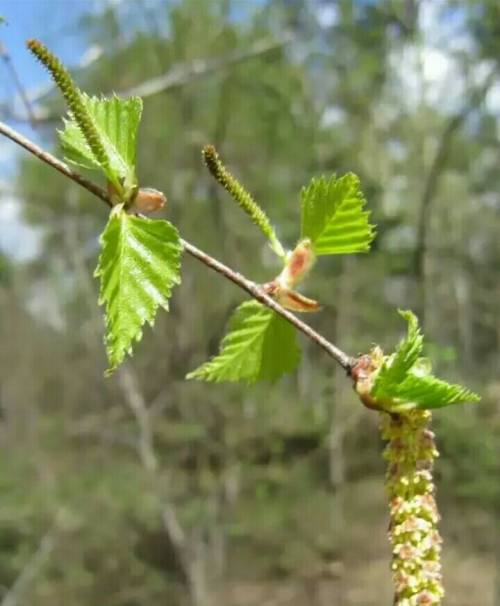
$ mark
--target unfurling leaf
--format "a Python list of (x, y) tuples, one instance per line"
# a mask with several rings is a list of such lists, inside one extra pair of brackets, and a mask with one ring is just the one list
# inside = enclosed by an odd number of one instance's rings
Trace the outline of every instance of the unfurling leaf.
[(479, 396), (466, 388), (456, 384), (450, 384), (431, 375), (425, 376), (421, 376), (410, 373), (402, 383), (394, 386), (392, 396), (403, 402), (415, 403), (415, 408), (422, 409), (435, 409), (444, 407), (453, 404), (468, 402), (476, 402), (480, 400)]
[(409, 371), (414, 367), (418, 360), (423, 348), (423, 337), (420, 330), (417, 317), (410, 311), (399, 310), (399, 314), (408, 322), (408, 328), (406, 337), (400, 342), (396, 349), (395, 353), (385, 359), (377, 377), (373, 392), (375, 397), (380, 393), (384, 393), (387, 385), (392, 390), (392, 386), (400, 384), (407, 376)]
[(355, 382), (355, 387), (362, 400), (367, 406), (391, 412), (400, 412), (413, 409), (433, 409), (459, 403), (479, 401), (480, 397), (466, 388), (446, 382), (431, 375), (430, 361), (426, 358), (420, 357), (423, 345), (423, 338), (419, 328), (417, 319), (411, 311), (399, 311), (400, 315), (408, 321), (408, 335), (400, 342), (394, 354), (385, 357), (379, 348), (374, 348), (371, 354), (361, 357), (351, 371)]
[(137, 134), (142, 112), (142, 100), (138, 97), (123, 99), (114, 96), (110, 98), (102, 98), (90, 97), (80, 92), (81, 101), (93, 122), (99, 138), (102, 143), (108, 162), (103, 166), (102, 162), (96, 157), (74, 117), (64, 120), (65, 126), (64, 130), (59, 132), (60, 139), (67, 160), (75, 164), (91, 169), (102, 170), (118, 192), (128, 201), (137, 186), (136, 168), (136, 152)]
[(307, 275), (314, 264), (315, 260), (315, 255), (311, 243), (309, 239), (304, 239), (299, 242), (294, 250), (289, 252), (286, 257), (284, 267), (280, 274), (273, 280), (263, 285), (265, 292), (271, 296), (281, 305), (287, 309), (299, 312), (312, 312), (317, 311), (321, 308), (318, 302), (303, 295), (293, 288), (302, 281)]
[(298, 242), (294, 250), (290, 252), (287, 256), (284, 267), (277, 279), (281, 285), (287, 288), (293, 288), (305, 279), (315, 263), (316, 257), (310, 240), (307, 238)]
[(275, 380), (296, 367), (300, 358), (300, 350), (296, 342), (295, 330), (288, 322), (271, 310), (254, 301), (246, 301), (237, 308), (231, 319), (228, 333), (222, 341), (220, 354), (216, 356), (189, 374), (186, 378), (217, 382), (228, 381), (245, 381), (252, 383), (261, 380)]
[(180, 257), (182, 249), (177, 229), (165, 220), (153, 220), (129, 215), (119, 207), (115, 207), (101, 238), (102, 249), (95, 275), (100, 278), (100, 292), (99, 303), (105, 305), (106, 343), (109, 362), (108, 375), (122, 362), (127, 354), (131, 354), (134, 341), (141, 340), (144, 322), (153, 325), (158, 306), (168, 310), (168, 301), (173, 287), (180, 282)]
[(287, 309), (297, 312), (306, 313), (319, 311), (320, 307), (319, 303), (315, 300), (309, 298), (283, 284), (280, 279), (279, 275), (276, 279), (262, 285), (264, 291), (279, 303), (279, 304)]
[(302, 189), (301, 196), (301, 238), (309, 238), (317, 255), (358, 253), (368, 251), (375, 234), (374, 227), (368, 223), (369, 212), (363, 210), (366, 201), (359, 187), (359, 178), (351, 172), (340, 178), (333, 176), (328, 179), (324, 177), (314, 178), (308, 186)]

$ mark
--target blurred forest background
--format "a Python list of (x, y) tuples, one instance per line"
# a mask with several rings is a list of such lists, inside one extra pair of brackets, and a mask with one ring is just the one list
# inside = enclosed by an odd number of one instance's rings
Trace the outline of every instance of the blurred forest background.
[[(321, 260), (306, 292), (325, 304), (322, 312), (305, 319), (352, 355), (367, 350), (374, 341), (390, 350), (405, 328), (395, 308), (413, 308), (425, 326), (428, 352), (443, 377), (463, 382), (483, 395), (483, 403), (437, 411), (433, 421), (442, 455), (437, 466), (438, 498), (443, 516), (445, 582), (449, 606), (500, 605), (500, 136), (500, 4), (495, 0), (217, 0), (80, 2), (9, 0), (0, 9), (10, 24), (1, 26), (1, 118), (59, 154), (55, 132), (65, 107), (40, 66), (36, 66), (43, 87), (30, 87), (21, 69), (16, 70), (30, 101), (23, 103), (11, 71), (27, 61), (21, 52), (12, 55), (3, 36), (38, 37), (70, 64), (77, 81), (88, 93), (136, 93), (145, 97), (139, 156), (140, 182), (163, 190), (170, 200), (162, 214), (172, 219), (189, 240), (259, 282), (271, 279), (278, 271), (262, 237), (211, 178), (201, 162), (200, 147), (210, 141), (266, 210), (290, 247), (298, 238), (299, 190), (314, 174), (357, 172), (379, 231), (371, 255)], [(303, 339), (304, 355), (298, 373), (274, 385), (208, 385), (184, 381), (185, 374), (215, 352), (230, 313), (244, 297), (233, 285), (185, 257), (182, 286), (175, 291), (170, 315), (160, 314), (154, 331), (147, 330), (133, 360), (110, 379), (104, 379), (103, 324), (93, 272), (107, 209), (88, 193), (3, 139), (0, 175), (0, 606), (185, 606), (300, 606), (379, 606), (392, 603), (383, 470), (376, 416), (360, 406), (344, 376), (321, 350)], [(85, 52), (78, 56), (62, 43), (76, 33)], [(53, 16), (62, 12), (67, 23), (55, 29)], [(24, 24), (35, 5), (37, 21)]]

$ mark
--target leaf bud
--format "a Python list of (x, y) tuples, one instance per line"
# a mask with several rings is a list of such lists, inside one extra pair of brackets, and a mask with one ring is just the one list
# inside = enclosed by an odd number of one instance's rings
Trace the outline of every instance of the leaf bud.
[(152, 188), (140, 188), (137, 193), (129, 209), (130, 210), (142, 214), (149, 214), (159, 210), (166, 204), (166, 196), (161, 192)]

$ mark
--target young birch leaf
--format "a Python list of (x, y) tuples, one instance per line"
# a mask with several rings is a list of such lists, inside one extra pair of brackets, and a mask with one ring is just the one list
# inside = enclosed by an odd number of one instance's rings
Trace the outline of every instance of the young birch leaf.
[(468, 389), (456, 384), (451, 384), (441, 380), (433, 376), (419, 376), (410, 374), (401, 384), (394, 386), (393, 395), (405, 402), (410, 402), (414, 403), (416, 408), (423, 409), (435, 409), (444, 407), (453, 404), (468, 402), (478, 402), (480, 397)]
[(387, 358), (379, 372), (374, 386), (373, 395), (376, 397), (379, 393), (383, 393), (386, 385), (396, 385), (402, 382), (406, 377), (409, 371), (417, 362), (422, 351), (423, 345), (423, 338), (418, 325), (418, 321), (415, 315), (410, 311), (399, 310), (399, 314), (407, 321), (408, 325), (407, 335), (400, 343), (397, 347), (395, 353)]
[(142, 336), (142, 327), (146, 322), (152, 326), (159, 306), (168, 311), (168, 301), (173, 287), (180, 282), (180, 264), (181, 246), (177, 229), (165, 220), (152, 220), (129, 215), (116, 206), (101, 237), (102, 249), (95, 275), (100, 278), (100, 292), (99, 303), (106, 305), (106, 344), (110, 367), (106, 374), (111, 373), (124, 359), (127, 354), (131, 354), (134, 341), (140, 340)]
[(80, 93), (82, 102), (92, 118), (110, 163), (104, 168), (101, 162), (96, 158), (74, 118), (64, 120), (65, 126), (64, 130), (59, 132), (60, 140), (67, 160), (83, 167), (96, 170), (102, 169), (110, 182), (121, 184), (127, 193), (138, 183), (135, 172), (137, 134), (142, 112), (142, 100), (138, 97), (132, 97), (125, 99), (121, 99), (115, 96), (108, 98), (89, 97), (84, 93)]
[(374, 383), (369, 395), (385, 409), (394, 412), (417, 408), (422, 409), (434, 409), (465, 402), (476, 402), (480, 400), (479, 396), (467, 389), (458, 385), (448, 383), (431, 375), (431, 366), (428, 359), (420, 357), (423, 345), (423, 337), (420, 331), (417, 318), (411, 311), (399, 311), (400, 315), (407, 320), (408, 326), (407, 336), (399, 344), (395, 353), (390, 356), (385, 356), (379, 369), (375, 371)]
[(274, 381), (297, 366), (300, 356), (300, 350), (297, 344), (295, 331), (291, 325), (273, 311), (254, 301), (246, 301), (237, 308), (230, 321), (229, 331), (222, 341), (220, 354), (216, 356), (189, 374), (186, 378), (217, 382), (228, 381), (245, 381), (252, 383), (261, 380)]
[(369, 212), (363, 210), (366, 201), (359, 187), (359, 178), (351, 172), (340, 178), (333, 176), (328, 179), (323, 176), (319, 178), (313, 178), (308, 186), (303, 188), (301, 194), (301, 238), (310, 238), (316, 255), (357, 253), (368, 251), (375, 234), (373, 226), (368, 223)]

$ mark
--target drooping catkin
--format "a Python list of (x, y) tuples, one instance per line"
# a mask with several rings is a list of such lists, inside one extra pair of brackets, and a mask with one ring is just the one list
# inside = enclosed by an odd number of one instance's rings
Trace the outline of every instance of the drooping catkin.
[(386, 484), (390, 506), (390, 518), (389, 537), (392, 548), (392, 570), (395, 589), (394, 606), (437, 606), (441, 604), (444, 593), (442, 581), (440, 555), (442, 539), (437, 528), (439, 516), (435, 499), (435, 489), (432, 476), (433, 462), (438, 455), (433, 433), (429, 428), (431, 412), (416, 409), (405, 413), (397, 414), (382, 413), (381, 429), (383, 439), (388, 441), (383, 457), (388, 461)]

